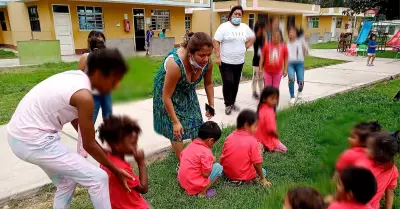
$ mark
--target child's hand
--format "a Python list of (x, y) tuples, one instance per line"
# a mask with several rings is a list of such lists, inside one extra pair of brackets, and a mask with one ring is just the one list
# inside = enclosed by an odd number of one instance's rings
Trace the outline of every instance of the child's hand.
[(324, 198), (324, 202), (327, 204), (329, 204), (334, 201), (334, 196), (330, 195), (329, 195)]
[(270, 182), (265, 178), (261, 178), (260, 181), (264, 187), (268, 187), (272, 186), (272, 183)]
[(134, 155), (135, 160), (138, 164), (140, 163), (144, 163), (144, 159), (145, 159), (144, 155), (144, 151), (142, 149), (138, 150), (136, 148), (133, 152), (133, 157)]

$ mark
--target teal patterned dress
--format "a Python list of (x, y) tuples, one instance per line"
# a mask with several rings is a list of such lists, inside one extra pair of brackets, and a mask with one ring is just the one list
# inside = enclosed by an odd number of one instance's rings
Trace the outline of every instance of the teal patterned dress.
[(173, 121), (169, 116), (162, 100), (163, 88), (165, 80), (166, 72), (163, 65), (170, 55), (172, 55), (174, 60), (180, 68), (181, 76), (177, 84), (174, 92), (171, 98), (175, 112), (184, 130), (182, 137), (182, 139), (192, 139), (197, 137), (199, 128), (203, 122), (202, 116), (195, 88), (197, 84), (201, 81), (208, 69), (208, 64), (204, 69), (199, 78), (190, 84), (187, 78), (184, 66), (177, 53), (177, 49), (174, 49), (169, 52), (159, 70), (155, 75), (154, 79), (153, 102), (153, 116), (154, 130), (159, 134), (173, 141), (177, 141), (173, 134)]

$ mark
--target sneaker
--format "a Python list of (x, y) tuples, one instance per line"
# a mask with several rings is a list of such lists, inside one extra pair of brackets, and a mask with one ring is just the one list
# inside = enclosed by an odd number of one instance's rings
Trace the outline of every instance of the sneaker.
[(259, 99), (259, 94), (258, 96), (257, 92), (253, 92), (252, 96), (254, 100), (255, 98), (256, 100)]
[(296, 99), (295, 98), (291, 98), (289, 103), (290, 103), (291, 106), (295, 105), (296, 101)]
[(300, 99), (302, 99), (302, 92), (298, 92), (297, 97), (298, 101)]
[(374, 66), (373, 62), (372, 64), (371, 62), (370, 66)]
[(233, 106), (232, 108), (232, 106), (229, 106), (225, 108), (225, 113), (226, 115), (230, 115), (232, 111)]
[(236, 111), (240, 111), (240, 108), (236, 105), (234, 104), (232, 107), (233, 110)]

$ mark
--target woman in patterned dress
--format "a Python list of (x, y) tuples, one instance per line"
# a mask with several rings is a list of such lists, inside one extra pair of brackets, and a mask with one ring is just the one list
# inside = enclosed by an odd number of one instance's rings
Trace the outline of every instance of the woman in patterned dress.
[[(207, 33), (199, 32), (194, 34), (179, 48), (174, 49), (168, 53), (162, 65), (156, 74), (154, 79), (153, 106), (154, 128), (156, 132), (169, 139), (174, 150), (177, 158), (180, 159), (180, 154), (183, 149), (183, 140), (188, 139), (192, 139), (197, 138), (199, 126), (203, 123), (203, 119), (195, 89), (197, 84), (204, 78), (204, 85), (209, 105), (214, 108), (214, 93), (212, 79), (212, 67), (211, 56), (213, 49), (213, 44), (211, 38)], [(208, 113), (205, 115), (210, 119), (212, 116)]]

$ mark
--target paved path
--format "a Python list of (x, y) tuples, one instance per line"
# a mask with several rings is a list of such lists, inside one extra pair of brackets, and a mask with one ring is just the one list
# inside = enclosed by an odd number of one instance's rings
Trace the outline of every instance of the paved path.
[[(369, 67), (365, 66), (365, 58), (352, 58), (357, 60), (353, 62), (309, 70), (305, 74), (305, 87), (303, 95), (305, 101), (311, 101), (341, 92), (350, 90), (365, 85), (380, 81), (400, 74), (400, 60), (396, 61), (384, 59), (377, 59), (374, 67)], [(0, 126), (0, 163), (0, 167), (3, 168), (0, 172), (0, 207), (9, 196), (20, 197), (30, 194), (37, 191), (37, 188), (51, 182), (44, 172), (36, 166), (29, 164), (18, 159), (11, 151), (7, 143), (5, 126)], [(145, 150), (146, 156), (167, 148), (171, 145), (168, 140), (156, 134), (153, 130), (152, 103), (152, 99), (148, 99), (142, 101), (119, 104), (114, 106), (114, 114), (125, 114), (137, 119), (143, 129), (143, 134), (139, 141), (139, 145)], [(224, 126), (234, 124), (238, 113), (227, 116), (224, 113), (224, 106), (222, 98), (222, 87), (215, 87), (215, 103), (217, 115), (213, 120)], [(247, 82), (240, 85), (237, 101), (238, 105), (242, 108), (247, 108), (256, 109), (257, 102), (251, 98), (251, 84)], [(72, 150), (76, 150), (76, 140), (77, 134), (70, 125), (66, 125), (63, 130), (62, 137), (62, 142), (68, 145)], [(287, 79), (283, 79), (280, 87), (281, 91), (280, 104), (281, 109), (288, 106), (289, 96), (287, 83)], [(343, 59), (340, 54), (333, 51), (313, 51), (310, 53), (315, 56)], [(198, 93), (200, 103), (202, 108), (207, 101), (204, 90), (199, 90)]]
[[(12, 59), (1, 59), (0, 64), (0, 71), (1, 69), (1, 68), (18, 67), (27, 66), (29, 65), (21, 65), (18, 58), (14, 58)], [(68, 56), (62, 56), (62, 61), (65, 62), (75, 62), (79, 61), (80, 57), (80, 55), (72, 55)]]

